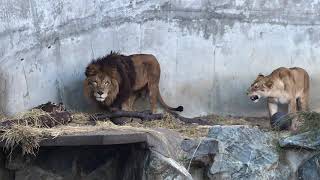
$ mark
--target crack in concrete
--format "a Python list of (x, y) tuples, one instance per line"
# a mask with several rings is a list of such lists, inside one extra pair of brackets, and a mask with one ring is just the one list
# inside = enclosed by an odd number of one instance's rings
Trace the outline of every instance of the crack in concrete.
[(26, 85), (26, 93), (23, 94), (23, 101), (24, 107), (28, 107), (27, 105), (29, 100), (27, 99), (29, 96), (29, 85), (28, 80), (25, 69), (24, 65), (22, 62), (22, 67), (24, 78)]

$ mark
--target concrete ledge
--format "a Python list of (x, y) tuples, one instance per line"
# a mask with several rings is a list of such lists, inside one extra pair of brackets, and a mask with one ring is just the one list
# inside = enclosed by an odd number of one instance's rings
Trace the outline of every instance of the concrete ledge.
[[(51, 139), (52, 138), (46, 139), (40, 142), (40, 146), (77, 146), (98, 145), (113, 145), (124, 144), (143, 143), (147, 142), (147, 134), (143, 132), (138, 132), (116, 131), (111, 131), (107, 130), (109, 131), (104, 131), (92, 132), (84, 134), (66, 135), (59, 136), (55, 138)], [(2, 147), (4, 146), (4, 142), (1, 142), (0, 145)]]
[[(83, 131), (68, 132), (68, 134), (63, 134), (56, 137), (47, 137), (39, 143), (40, 147), (61, 147), (84, 146), (95, 146), (116, 145), (120, 145), (142, 143), (147, 145), (149, 149), (156, 151), (168, 157), (172, 157), (175, 152), (176, 148), (175, 146), (171, 147), (172, 143), (179, 146), (182, 139), (179, 134), (166, 130), (162, 130), (158, 129), (151, 132), (141, 130), (119, 129), (99, 129), (94, 131), (93, 130)], [(0, 147), (5, 147), (5, 141), (0, 141)]]
[(122, 144), (126, 144), (139, 143), (146, 142), (146, 134), (141, 133), (138, 133), (134, 134), (123, 134), (103, 135), (97, 135), (93, 134), (89, 135), (70, 135), (58, 137), (53, 139), (49, 139), (43, 140), (40, 144), (40, 146), (73, 146), (94, 145), (109, 145)]

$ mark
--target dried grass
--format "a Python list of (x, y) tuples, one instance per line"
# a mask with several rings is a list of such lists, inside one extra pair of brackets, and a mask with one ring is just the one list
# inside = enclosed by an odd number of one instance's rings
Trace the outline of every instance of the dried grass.
[(93, 115), (87, 114), (89, 113), (75, 112), (77, 113), (73, 113), (72, 116), (72, 123), (75, 124), (81, 125), (84, 124), (82, 125), (88, 124), (88, 119)]
[(39, 148), (39, 144), (42, 139), (44, 139), (44, 135), (41, 130), (42, 129), (27, 126), (15, 125), (8, 129), (4, 130), (2, 134), (1, 135), (1, 141), (5, 142), (5, 149), (11, 153), (19, 145), (22, 149), (22, 154), (30, 154), (35, 155), (37, 151)]
[[(10, 118), (4, 116), (1, 120), (18, 119), (28, 119), (28, 122), (25, 122), (21, 121), (9, 128), (4, 128), (0, 129), (1, 133), (0, 138), (3, 143), (4, 141), (4, 148), (11, 153), (15, 148), (20, 146), (23, 154), (30, 154), (35, 155), (38, 149), (39, 149), (39, 145), (40, 141), (44, 139), (45, 135), (40, 128), (41, 124), (39, 121), (38, 117), (42, 115), (48, 115), (48, 113), (44, 111), (37, 109), (32, 109), (32, 110), (21, 113), (19, 113)], [(27, 125), (32, 123), (32, 126)]]
[[(2, 121), (7, 120), (14, 120), (17, 122), (14, 124), (19, 125), (23, 125), (35, 127), (41, 127), (46, 125), (42, 123), (41, 123), (39, 119), (40, 116), (44, 116), (44, 115), (48, 117), (49, 118), (51, 118), (50, 114), (46, 112), (39, 109), (32, 109), (32, 110), (20, 113), (18, 113), (11, 117), (5, 117), (4, 115), (3, 119), (1, 119)], [(54, 118), (51, 119), (54, 120)]]
[(300, 121), (301, 125), (299, 128), (299, 132), (303, 132), (319, 130), (320, 128), (320, 113), (314, 112), (299, 112), (298, 115), (298, 121)]
[(148, 121), (141, 123), (129, 123), (127, 124), (128, 126), (146, 128), (165, 128), (173, 130), (182, 134), (183, 136), (193, 138), (202, 137), (207, 135), (210, 126), (201, 126), (193, 124), (186, 124), (180, 121), (170, 114), (168, 113), (164, 113), (164, 118), (161, 120)]
[(0, 140), (4, 142), (4, 148), (11, 153), (16, 147), (21, 147), (23, 155), (28, 154), (35, 155), (39, 148), (39, 143), (43, 140), (47, 138), (51, 138), (53, 139), (57, 137), (62, 135), (81, 134), (100, 131), (109, 129), (115, 125), (110, 122), (103, 122), (96, 126), (90, 126), (86, 125), (82, 126), (79, 125), (75, 126), (60, 126), (52, 128), (40, 128), (36, 126), (28, 126), (16, 124), (9, 128), (1, 129)]
[(50, 114), (40, 109), (31, 109), (31, 110), (23, 112), (18, 113), (13, 116), (13, 119), (20, 119), (31, 118), (35, 118), (35, 120), (38, 116)]

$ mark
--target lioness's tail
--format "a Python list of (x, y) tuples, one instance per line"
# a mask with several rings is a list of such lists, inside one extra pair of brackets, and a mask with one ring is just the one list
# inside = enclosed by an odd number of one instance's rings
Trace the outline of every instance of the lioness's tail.
[(167, 110), (175, 111), (182, 112), (184, 108), (182, 107), (184, 106), (179, 106), (175, 108), (171, 107), (166, 104), (162, 98), (161, 94), (160, 93), (159, 88), (157, 88), (158, 90), (158, 96), (157, 96), (160, 103), (163, 107)]

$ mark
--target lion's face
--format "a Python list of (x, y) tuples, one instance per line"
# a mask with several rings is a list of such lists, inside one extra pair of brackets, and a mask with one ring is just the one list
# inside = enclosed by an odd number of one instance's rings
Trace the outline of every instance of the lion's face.
[(101, 102), (105, 101), (105, 99), (109, 97), (113, 90), (113, 88), (112, 81), (110, 77), (106, 75), (101, 73), (87, 78), (88, 82), (89, 87), (90, 86), (92, 94), (95, 98), (97, 101)]
[(119, 93), (119, 86), (117, 76), (117, 71), (113, 68), (103, 68), (99, 65), (95, 64), (91, 64), (87, 66), (85, 74), (86, 78), (84, 82), (84, 95), (89, 98), (93, 98), (97, 101), (105, 105), (111, 105), (116, 98), (118, 93)]
[(265, 77), (264, 75), (260, 74), (259, 74), (255, 81), (254, 81), (250, 87), (247, 91), (247, 94), (253, 102), (258, 102), (261, 97), (267, 97), (270, 95), (273, 83), (270, 79), (269, 77)]

